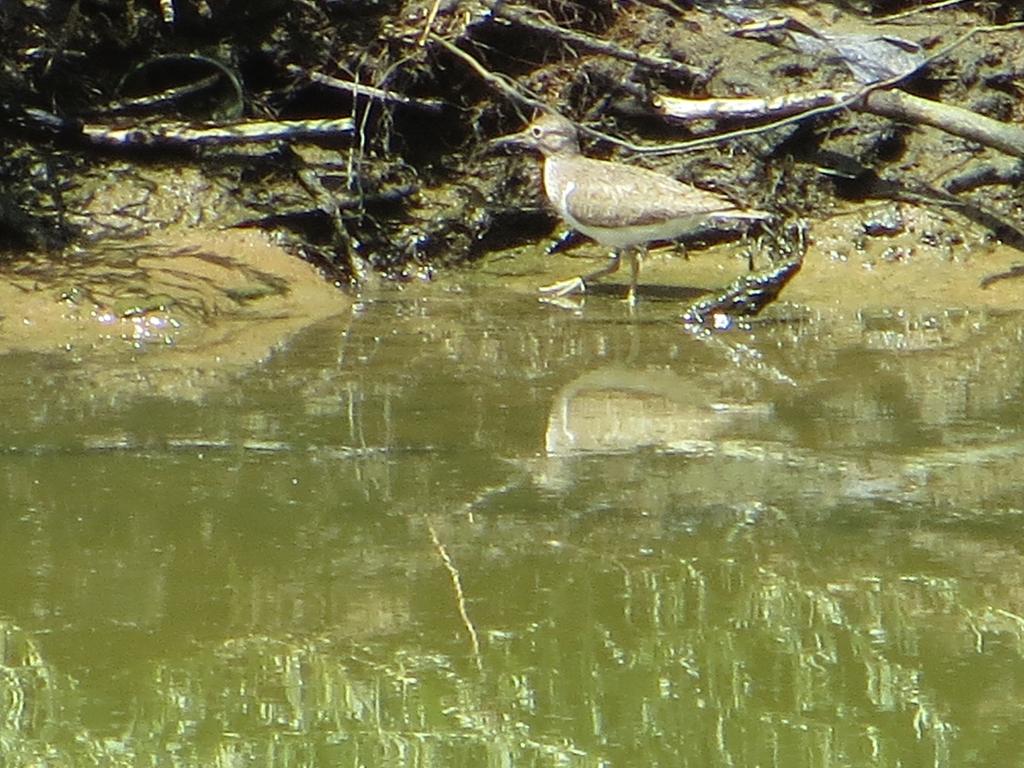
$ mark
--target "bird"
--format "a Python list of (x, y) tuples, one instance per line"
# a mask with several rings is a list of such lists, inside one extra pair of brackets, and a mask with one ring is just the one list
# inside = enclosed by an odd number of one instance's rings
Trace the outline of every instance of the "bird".
[(731, 200), (648, 169), (588, 157), (582, 154), (576, 124), (554, 111), (544, 111), (521, 132), (500, 137), (493, 142), (495, 146), (517, 146), (537, 150), (543, 155), (543, 185), (548, 202), (570, 227), (611, 249), (610, 260), (601, 269), (540, 288), (542, 292), (556, 297), (586, 292), (588, 283), (616, 272), (624, 255), (630, 260), (631, 276), (627, 300), (631, 306), (636, 303), (640, 262), (648, 243), (659, 240), (675, 240), (690, 232), (705, 228), (726, 227), (734, 221), (768, 221), (773, 216), (763, 211), (738, 208)]

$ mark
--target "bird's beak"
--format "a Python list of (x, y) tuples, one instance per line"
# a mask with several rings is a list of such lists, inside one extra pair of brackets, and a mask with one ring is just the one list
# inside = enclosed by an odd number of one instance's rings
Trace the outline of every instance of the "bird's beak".
[(530, 148), (534, 146), (534, 142), (526, 129), (522, 131), (498, 137), (492, 140), (489, 144), (489, 149), (497, 149), (503, 147), (513, 146)]

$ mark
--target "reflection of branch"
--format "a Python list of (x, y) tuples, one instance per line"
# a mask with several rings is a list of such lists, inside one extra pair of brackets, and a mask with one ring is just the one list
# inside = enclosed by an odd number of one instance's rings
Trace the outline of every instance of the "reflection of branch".
[(493, 498), (499, 497), (521, 486), (525, 479), (517, 475), (508, 481), (501, 484), (487, 487), (483, 489), (471, 500), (463, 504), (454, 512), (459, 515), (465, 516), (469, 523), (474, 523), (474, 510)]
[(478, 669), (482, 669), (482, 663), (478, 636), (475, 628), (468, 615), (463, 588), (460, 575), (445, 547), (441, 542), (428, 517), (426, 523), (434, 545), (451, 579), (460, 616), (470, 636), (474, 659)]
[(995, 613), (1005, 617), (1009, 618), (1018, 623), (1021, 628), (1024, 628), (1024, 617), (1023, 617), (1000, 608), (993, 609)]

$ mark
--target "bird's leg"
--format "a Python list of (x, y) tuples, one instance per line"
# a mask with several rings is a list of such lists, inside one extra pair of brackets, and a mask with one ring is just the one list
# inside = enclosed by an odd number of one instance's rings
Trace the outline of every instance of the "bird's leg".
[(642, 256), (645, 254), (645, 249), (641, 247), (628, 249), (630, 268), (630, 285), (626, 301), (631, 308), (637, 304), (638, 284)]
[(579, 276), (552, 284), (538, 287), (539, 292), (557, 297), (566, 296), (573, 294), (585, 292), (585, 283), (582, 277)]
[(614, 251), (605, 266), (593, 272), (553, 284), (540, 287), (540, 292), (558, 296), (564, 296), (572, 294), (585, 292), (587, 283), (614, 273), (620, 268), (620, 251)]
[(610, 256), (608, 261), (605, 266), (588, 274), (581, 277), (584, 282), (590, 282), (614, 273), (620, 268), (620, 251), (615, 249)]

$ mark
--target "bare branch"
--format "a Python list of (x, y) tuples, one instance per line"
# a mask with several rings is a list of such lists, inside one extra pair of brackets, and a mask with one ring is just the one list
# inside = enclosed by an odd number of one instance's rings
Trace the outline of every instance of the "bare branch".
[(125, 128), (119, 128), (98, 124), (85, 124), (81, 126), (81, 135), (89, 144), (113, 147), (172, 146), (203, 146), (266, 142), (283, 139), (301, 139), (353, 133), (354, 125), (351, 118), (271, 121), (249, 121), (230, 124), (209, 124), (165, 123)]
[(654, 107), (662, 116), (681, 121), (690, 121), (702, 119), (753, 119), (774, 118), (800, 113), (823, 106), (833, 105), (847, 94), (831, 90), (821, 90), (769, 98), (758, 97), (691, 99), (662, 95), (655, 96), (652, 101)]
[(837, 92), (839, 99), (833, 103), (818, 107), (756, 127), (746, 128), (684, 142), (664, 145), (649, 149), (633, 148), (646, 154), (667, 154), (686, 151), (772, 130), (811, 118), (832, 113), (841, 109), (852, 108), (856, 105), (867, 101), (866, 97), (873, 92), (894, 87), (910, 79), (933, 62), (947, 55), (977, 34), (998, 32), (1024, 28), (1024, 21), (1000, 25), (975, 27), (924, 60), (913, 70), (899, 74), (891, 78), (867, 85), (853, 93)]
[(429, 39), (438, 43), (451, 53), (466, 62), (480, 77), (514, 101), (536, 109), (551, 110), (550, 106), (534, 97), (524, 94), (514, 80), (500, 73), (493, 72), (487, 69), (470, 54), (439, 36), (431, 33)]
[(507, 20), (527, 29), (551, 37), (555, 37), (582, 49), (630, 62), (662, 74), (670, 74), (683, 77), (690, 80), (707, 80), (707, 73), (702, 70), (672, 59), (644, 54), (598, 38), (573, 30), (567, 29), (532, 18), (520, 8), (502, 3), (491, 3), (491, 7), (496, 16)]
[(940, 0), (929, 4), (920, 6), (886, 16), (880, 17), (873, 22), (877, 24), (883, 24), (909, 17), (916, 14), (929, 12), (939, 10), (962, 3), (966, 0)]
[(796, 119), (805, 119), (809, 114), (844, 106), (853, 111), (864, 112), (911, 123), (927, 125), (1018, 157), (1024, 157), (1024, 128), (1001, 122), (969, 110), (925, 99), (897, 90), (875, 90), (863, 95), (839, 91), (818, 91), (772, 99), (745, 98), (741, 99), (712, 99), (698, 100), (661, 96), (655, 99), (654, 106), (662, 116), (680, 120), (736, 118), (756, 119), (796, 113)]
[(432, 27), (440, 7), (440, 0), (434, 0), (426, 18), (425, 24), (417, 43), (421, 47), (425, 45), (432, 32)]
[(874, 91), (866, 95), (863, 100), (852, 105), (853, 109), (911, 123), (927, 125), (1015, 156), (1024, 158), (1024, 128), (1004, 123), (966, 109), (929, 100), (896, 90), (884, 91)]
[(433, 112), (437, 112), (443, 109), (445, 105), (443, 101), (435, 99), (413, 98), (384, 89), (337, 78), (320, 73), (307, 71), (295, 65), (289, 65), (285, 68), (290, 74), (307, 77), (310, 81), (331, 89), (348, 91), (356, 95), (379, 100), (383, 102), (398, 104), (422, 109)]

